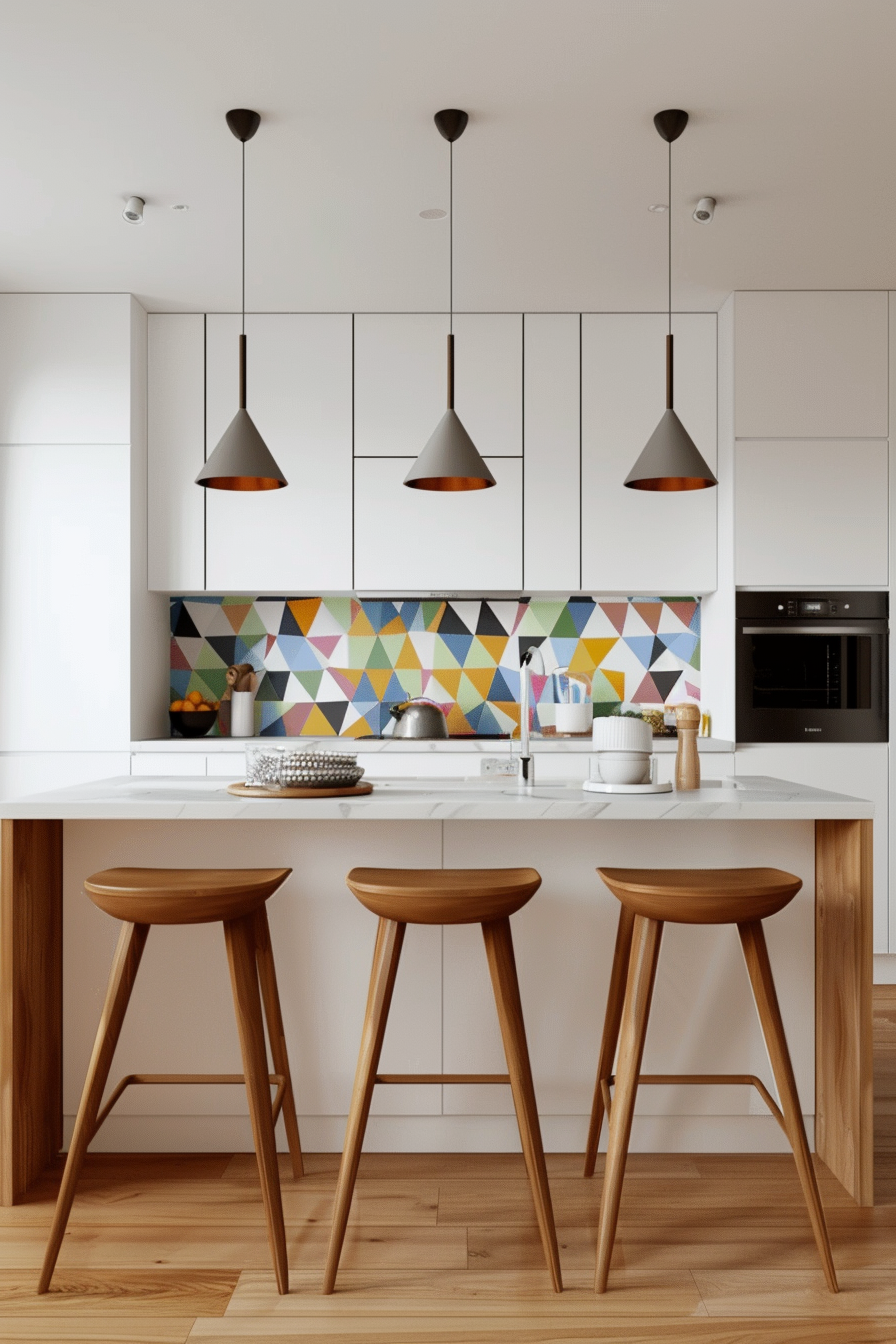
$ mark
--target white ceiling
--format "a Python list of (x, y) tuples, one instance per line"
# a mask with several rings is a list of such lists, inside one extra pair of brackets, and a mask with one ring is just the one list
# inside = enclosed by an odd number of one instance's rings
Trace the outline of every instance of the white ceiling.
[[(227, 108), (246, 105), (262, 112), (262, 128), (247, 150), (248, 307), (258, 310), (433, 310), (447, 305), (447, 223), (420, 220), (420, 209), (447, 205), (447, 148), (431, 122), (443, 105), (468, 109), (471, 124), (455, 149), (456, 305), (461, 310), (642, 310), (665, 304), (665, 218), (646, 209), (665, 198), (665, 148), (652, 126), (652, 113), (669, 105), (688, 109), (692, 121), (674, 150), (675, 307), (716, 308), (733, 288), (896, 288), (894, 120), (895, 0), (329, 0), (0, 0), (0, 290), (133, 291), (149, 309), (227, 310), (239, 303), (239, 147), (223, 121)], [(119, 217), (124, 198), (134, 192), (147, 198), (145, 227), (129, 227)], [(715, 222), (703, 228), (689, 218), (696, 199), (706, 193), (720, 199)]]

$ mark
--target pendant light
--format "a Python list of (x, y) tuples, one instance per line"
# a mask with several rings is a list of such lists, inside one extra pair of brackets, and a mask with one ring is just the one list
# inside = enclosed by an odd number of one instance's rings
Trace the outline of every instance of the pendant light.
[(671, 322), (672, 306), (671, 296), (672, 142), (680, 136), (688, 123), (688, 114), (682, 110), (670, 109), (655, 114), (654, 121), (657, 131), (668, 144), (668, 332), (666, 338), (666, 410), (624, 483), (627, 488), (657, 491), (680, 491), (701, 489), (717, 485), (717, 481), (673, 408), (674, 360)]
[(261, 119), (256, 111), (235, 108), (226, 114), (227, 125), (242, 145), (242, 264), (241, 333), (239, 339), (239, 409), (213, 452), (196, 478), (196, 484), (208, 488), (243, 491), (257, 491), (283, 488), (287, 482), (246, 409), (245, 263), (245, 143), (255, 135)]
[(468, 122), (468, 113), (455, 109), (446, 109), (437, 113), (434, 118), (436, 127), (449, 144), (449, 330), (447, 341), (447, 409), (435, 430), (405, 478), (404, 484), (411, 488), (438, 491), (461, 491), (482, 489), (494, 486), (496, 482), (454, 409), (453, 264), (453, 143), (461, 136)]

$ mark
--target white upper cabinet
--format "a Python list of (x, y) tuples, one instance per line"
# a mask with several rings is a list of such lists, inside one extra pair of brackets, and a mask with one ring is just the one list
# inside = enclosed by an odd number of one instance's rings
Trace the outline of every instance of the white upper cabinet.
[(576, 314), (531, 314), (524, 318), (525, 491), (524, 496), (524, 584), (527, 590), (573, 592), (580, 588), (580, 317)]
[(740, 586), (809, 587), (885, 586), (888, 582), (888, 445), (886, 440), (788, 440), (737, 442), (735, 453), (735, 581)]
[[(213, 592), (325, 593), (352, 589), (352, 318), (348, 315), (267, 314), (247, 316), (247, 409), (289, 483), (285, 489), (259, 492), (206, 491), (206, 585)], [(206, 320), (206, 444), (209, 457), (238, 409), (238, 341), (241, 319), (230, 315), (209, 315)]]
[(735, 435), (740, 438), (885, 438), (888, 433), (888, 301), (886, 292), (795, 291), (791, 292), (741, 292), (735, 297)]
[(130, 443), (130, 349), (131, 296), (126, 294), (6, 294), (0, 295), (0, 444), (57, 444), (80, 445), (125, 444)]
[(485, 458), (497, 482), (494, 488), (464, 492), (439, 492), (407, 488), (402, 484), (411, 460), (365, 458), (355, 462), (355, 587), (361, 591), (387, 591), (396, 596), (419, 592), (445, 593), (470, 591), (486, 593), (503, 590), (520, 591), (522, 583), (522, 464), (520, 459)]
[[(447, 405), (447, 338), (449, 327), (448, 314), (380, 314), (355, 316), (355, 451), (357, 456), (416, 457), (431, 436)], [(483, 457), (522, 455), (522, 319), (520, 314), (455, 314), (455, 408)]]
[[(716, 588), (716, 490), (653, 492), (626, 489), (623, 483), (662, 415), (665, 407), (665, 315), (587, 314), (582, 317), (582, 588), (592, 592), (663, 593), (706, 593)], [(675, 409), (708, 464), (715, 470), (717, 433), (717, 335), (715, 314), (674, 315)]]
[(148, 404), (147, 425), (148, 449), (148, 587), (162, 592), (187, 593), (204, 589), (205, 543), (205, 491), (194, 483), (204, 461), (205, 379), (205, 317), (198, 314), (151, 314), (148, 319)]

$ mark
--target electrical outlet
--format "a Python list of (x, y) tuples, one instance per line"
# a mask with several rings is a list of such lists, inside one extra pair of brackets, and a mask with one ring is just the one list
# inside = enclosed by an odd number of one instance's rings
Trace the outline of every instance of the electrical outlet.
[(508, 756), (498, 757), (483, 757), (480, 764), (480, 772), (481, 776), (502, 777), (516, 777), (519, 768), (517, 756)]

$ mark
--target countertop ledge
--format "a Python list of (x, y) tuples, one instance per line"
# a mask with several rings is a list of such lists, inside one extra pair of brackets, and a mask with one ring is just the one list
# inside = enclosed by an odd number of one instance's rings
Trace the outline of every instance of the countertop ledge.
[[(227, 753), (242, 752), (246, 746), (274, 746), (287, 747), (316, 746), (326, 749), (339, 749), (360, 754), (374, 753), (405, 754), (473, 753), (488, 756), (505, 756), (509, 754), (508, 739), (468, 738), (454, 738), (446, 740), (382, 739), (355, 739), (344, 737), (310, 738), (266, 737), (245, 739), (215, 736), (195, 738), (164, 738), (137, 740), (130, 743), (130, 752)], [(532, 754), (553, 753), (589, 753), (593, 751), (591, 737), (532, 736), (531, 743)], [(731, 753), (736, 748), (733, 742), (709, 737), (698, 739), (698, 752), (703, 753)], [(651, 750), (656, 753), (674, 753), (677, 748), (677, 738), (655, 738)], [(519, 753), (519, 740), (514, 738), (514, 755)]]
[(784, 821), (873, 818), (875, 806), (869, 801), (764, 776), (733, 777), (723, 781), (707, 781), (694, 793), (608, 796), (584, 792), (578, 782), (546, 783), (525, 791), (507, 780), (455, 779), (394, 779), (374, 781), (374, 793), (363, 797), (322, 799), (242, 799), (229, 794), (224, 779), (125, 776), (0, 803), (0, 817), (7, 819), (116, 820), (432, 820), (449, 821), (580, 820), (623, 821), (754, 820)]

